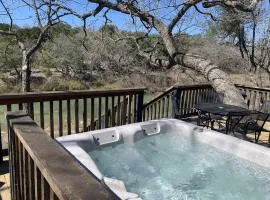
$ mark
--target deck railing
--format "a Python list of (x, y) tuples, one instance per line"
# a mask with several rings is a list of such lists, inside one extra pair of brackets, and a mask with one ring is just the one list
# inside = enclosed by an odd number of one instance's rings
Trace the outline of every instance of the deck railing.
[[(7, 117), (8, 121), (9, 139), (9, 146), (11, 195), (13, 200), (50, 199), (59, 200), (66, 199), (110, 199), (115, 198), (104, 186), (94, 178), (69, 155), (53, 138), (59, 135), (73, 134), (85, 130), (90, 130), (136, 122), (143, 120), (158, 119), (166, 117), (171, 117), (173, 104), (170, 98), (176, 98), (178, 106), (177, 117), (183, 117), (195, 115), (196, 111), (195, 107), (198, 102), (199, 97), (209, 98), (214, 91), (210, 85), (194, 85), (190, 86), (175, 86), (170, 88), (166, 91), (149, 102), (143, 105), (143, 89), (130, 89), (106, 91), (88, 91), (36, 93), (5, 95), (0, 96), (0, 105), (5, 105), (8, 111), (13, 110), (12, 104), (17, 104), (17, 109), (22, 108), (22, 103), (28, 103), (33, 110), (32, 117), (26, 115), (21, 113), (9, 113)], [(246, 101), (251, 109), (259, 108), (262, 102), (266, 100), (270, 100), (270, 89), (264, 88), (256, 88), (237, 85), (240, 90), (244, 90), (247, 94)], [(38, 120), (39, 127), (33, 119)], [(66, 121), (67, 126), (62, 125)], [(66, 112), (64, 112), (64, 103)], [(56, 116), (58, 120), (56, 123)]]
[(9, 154), (10, 158), (9, 162), (10, 170), (10, 178), (11, 200), (32, 200), (36, 199), (45, 200), (61, 200), (78, 199), (82, 200), (97, 199), (103, 200), (108, 199), (117, 199), (104, 185), (96, 179), (54, 140), (41, 129), (30, 117), (23, 113), (20, 112), (16, 113), (9, 113), (7, 116), (9, 127)]
[[(205, 85), (200, 85), (178, 86), (174, 86), (169, 88), (163, 93), (157, 96), (143, 106), (143, 120), (145, 121), (150, 120), (170, 117), (174, 117), (175, 113), (178, 117), (184, 117), (191, 116), (196, 114), (195, 105), (197, 104), (199, 96), (205, 96), (206, 99), (208, 94), (210, 94), (214, 91), (210, 84)], [(170, 98), (176, 98), (178, 111), (173, 114), (172, 113), (175, 109), (171, 108), (174, 107), (173, 102)]]
[(151, 120), (154, 119), (158, 119), (168, 117), (166, 118), (171, 117), (171, 95), (174, 90), (175, 90), (175, 86), (169, 87), (166, 91), (155, 97), (150, 101), (143, 105), (143, 121)]
[[(27, 104), (31, 111), (30, 114), (33, 119), (53, 138), (59, 136), (68, 135), (85, 131), (93, 130), (142, 121), (142, 112), (144, 88), (134, 88), (132, 89), (106, 90), (84, 91), (39, 92), (20, 94), (6, 94), (0, 96), (0, 106), (2, 121), (0, 118), (0, 130), (3, 134), (7, 134), (7, 126), (4, 119), (5, 112), (10, 111), (23, 110), (23, 104)], [(0, 152), (2, 155), (2, 148), (0, 144)]]
[(270, 100), (270, 88), (266, 88), (252, 87), (240, 85), (236, 85), (236, 87), (245, 92), (246, 95), (245, 100), (250, 110), (258, 110), (261, 106), (265, 100)]
[[(187, 86), (174, 86), (169, 88), (164, 92), (157, 96), (147, 103), (143, 104), (143, 100), (144, 88), (113, 90), (81, 91), (49, 92), (20, 94), (9, 94), (0, 96), (0, 130), (3, 134), (7, 134), (7, 128), (4, 116), (5, 111), (14, 111), (23, 109), (23, 104), (28, 103), (30, 108), (32, 118), (52, 137), (66, 135), (86, 131), (126, 124), (135, 122), (171, 117), (175, 115), (171, 98), (177, 98), (178, 108), (177, 117), (184, 117), (196, 115), (196, 111), (195, 107), (198, 102), (198, 97), (209, 94), (214, 91), (210, 85), (191, 85)], [(250, 109), (254, 110), (258, 109), (264, 100), (270, 100), (270, 89), (264, 88), (249, 87), (241, 85), (236, 85), (240, 90), (245, 91), (247, 96), (245, 99)], [(171, 94), (178, 89), (177, 97)], [(0, 153), (2, 153), (1, 140), (0, 142)]]
[[(169, 117), (173, 117), (177, 115), (178, 118), (181, 118), (196, 115), (197, 113), (195, 107), (202, 96), (206, 100), (212, 98), (212, 93), (215, 92), (211, 85), (206, 84), (204, 85), (198, 85), (178, 86), (174, 86), (169, 88), (163, 93), (155, 97), (150, 101), (144, 104), (143, 109), (143, 119), (144, 121), (163, 118)], [(245, 100), (250, 110), (258, 110), (261, 106), (265, 100), (270, 100), (270, 88), (265, 88), (251, 87), (240, 85), (235, 85), (238, 89), (243, 91), (246, 95)], [(174, 106), (171, 98), (176, 98), (177, 106), (177, 113), (172, 113), (175, 109), (171, 108)]]

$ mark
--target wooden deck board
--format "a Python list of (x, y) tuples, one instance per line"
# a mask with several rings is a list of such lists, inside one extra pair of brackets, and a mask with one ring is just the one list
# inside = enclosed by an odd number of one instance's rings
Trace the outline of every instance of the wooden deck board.
[(8, 167), (8, 156), (4, 157), (4, 164), (0, 165), (0, 200), (10, 200), (10, 183)]

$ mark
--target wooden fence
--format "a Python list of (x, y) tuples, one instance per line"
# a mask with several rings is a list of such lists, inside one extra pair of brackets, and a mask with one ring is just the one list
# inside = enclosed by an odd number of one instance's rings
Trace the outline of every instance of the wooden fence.
[(265, 100), (270, 100), (270, 90), (269, 88), (265, 88), (251, 87), (240, 85), (236, 85), (237, 89), (238, 88), (246, 94), (245, 100), (247, 104), (249, 109), (252, 110), (258, 110), (261, 106)]
[[(23, 104), (27, 103), (31, 111), (30, 116), (53, 138), (59, 136), (67, 135), (92, 130), (104, 128), (142, 121), (142, 108), (143, 104), (144, 88), (136, 88), (132, 89), (109, 90), (81, 91), (49, 92), (36, 93), (14, 94), (0, 95), (0, 106), (2, 110), (1, 116), (4, 117), (4, 112), (22, 110), (23, 108)], [(3, 134), (7, 134), (7, 124), (2, 121), (0, 130)], [(1, 159), (2, 157), (2, 146), (0, 145)]]
[(173, 87), (168, 88), (165, 92), (155, 97), (150, 101), (143, 105), (143, 121), (145, 121), (155, 119), (166, 118), (171, 117), (171, 95), (174, 90), (175, 92), (176, 87), (173, 86)]
[(82, 200), (97, 199), (103, 200), (112, 199), (118, 199), (104, 185), (96, 179), (84, 168), (67, 152), (28, 116), (21, 112), (9, 113), (7, 116), (9, 127), (9, 154), (10, 158), (9, 162), (10, 170), (10, 178), (11, 200), (61, 200), (78, 199)]
[[(158, 119), (177, 116), (178, 118), (182, 118), (192, 116), (197, 114), (195, 107), (200, 99), (198, 98), (203, 98), (207, 100), (210, 100), (215, 92), (211, 85), (208, 84), (204, 85), (200, 85), (178, 86), (174, 86), (169, 88), (163, 93), (157, 96), (143, 106), (143, 121)], [(244, 94), (247, 105), (250, 110), (259, 110), (261, 106), (265, 100), (270, 100), (270, 88), (265, 88), (251, 87), (240, 85), (235, 86)], [(173, 102), (177, 102), (177, 105), (173, 105)], [(177, 107), (176, 111), (171, 107)], [(170, 100), (175, 97), (174, 101)]]
[[(195, 115), (196, 111), (195, 107), (198, 101), (199, 97), (204, 96), (204, 98), (208, 98), (207, 94), (208, 95), (214, 92), (213, 88), (209, 85), (191, 85), (187, 86), (175, 86), (171, 87), (163, 93), (157, 96), (143, 106), (143, 120), (145, 121), (150, 120), (177, 116), (180, 118)], [(178, 105), (173, 105), (173, 102), (177, 102)], [(172, 109), (176, 106), (178, 110)], [(175, 97), (174, 101), (170, 100)]]

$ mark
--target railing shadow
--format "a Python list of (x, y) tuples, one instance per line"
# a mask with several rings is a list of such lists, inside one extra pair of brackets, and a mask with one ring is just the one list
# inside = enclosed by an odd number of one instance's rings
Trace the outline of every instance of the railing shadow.
[(10, 161), (6, 160), (2, 162), (0, 168), (0, 175), (3, 175), (9, 173), (9, 162)]

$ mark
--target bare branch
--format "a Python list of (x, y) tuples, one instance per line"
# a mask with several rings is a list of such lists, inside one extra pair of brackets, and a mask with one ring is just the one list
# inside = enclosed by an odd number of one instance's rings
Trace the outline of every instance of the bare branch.
[(219, 20), (213, 15), (211, 14), (213, 13), (208, 12), (204, 12), (199, 9), (195, 4), (194, 7), (198, 13), (199, 12), (201, 14), (205, 15), (210, 16), (210, 18), (214, 21), (221, 21)]
[[(207, 8), (218, 6), (228, 7), (241, 11), (245, 12), (249, 12), (253, 11), (256, 7), (261, 1), (262, 0), (253, 0), (250, 2), (245, 1), (227, 0), (213, 0), (211, 1), (205, 0), (202, 1), (204, 7)], [(242, 2), (246, 2), (246, 4), (244, 3)]]
[(98, 4), (103, 6), (104, 7), (109, 8), (112, 10), (120, 12), (124, 14), (131, 15), (138, 17), (143, 21), (152, 26), (154, 26), (159, 23), (160, 23), (154, 16), (147, 12), (145, 12), (134, 6), (132, 2), (126, 3), (127, 4), (121, 3), (113, 3), (106, 0), (87, 0), (90, 2)]
[(173, 32), (172, 31), (175, 26), (181, 19), (185, 14), (191, 7), (196, 5), (198, 3), (202, 1), (200, 0), (193, 0), (185, 2), (183, 6), (172, 21), (171, 22), (168, 27), (169, 32)]
[[(102, 11), (103, 7), (100, 3), (94, 10), (93, 10), (89, 12), (81, 14), (72, 9), (71, 8), (59, 3), (53, 1), (52, 3), (51, 1), (51, 5), (56, 7), (56, 11), (54, 12), (58, 12), (59, 10), (63, 10), (68, 11), (64, 14), (65, 16), (68, 15), (72, 15), (83, 20), (88, 18), (92, 16), (95, 16)], [(63, 15), (63, 14), (61, 15), (62, 17)]]
[(4, 9), (6, 13), (6, 15), (8, 15), (10, 22), (9, 31), (10, 33), (13, 27), (13, 19), (9, 10), (3, 2), (4, 1), (0, 0), (0, 3)]
[(37, 7), (36, 0), (32, 0), (32, 7), (35, 13), (35, 14), (38, 24), (39, 27), (42, 28), (42, 22), (41, 21), (39, 12)]

